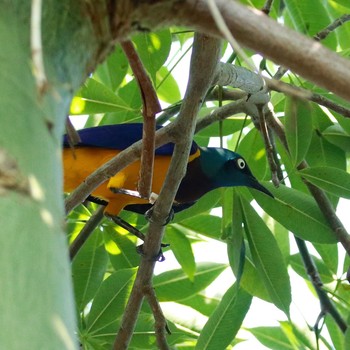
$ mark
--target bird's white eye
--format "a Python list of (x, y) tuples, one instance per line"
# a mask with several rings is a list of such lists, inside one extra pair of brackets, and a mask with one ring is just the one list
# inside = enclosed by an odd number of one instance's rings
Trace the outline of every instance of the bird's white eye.
[(239, 168), (240, 169), (244, 169), (246, 165), (245, 161), (241, 158), (238, 158), (236, 162), (236, 163)]

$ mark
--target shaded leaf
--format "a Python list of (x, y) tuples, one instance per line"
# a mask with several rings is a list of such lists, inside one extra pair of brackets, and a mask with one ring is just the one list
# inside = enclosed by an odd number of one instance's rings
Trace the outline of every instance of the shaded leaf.
[(128, 61), (120, 45), (117, 45), (113, 53), (109, 55), (105, 61), (99, 65), (93, 75), (94, 79), (109, 87), (112, 91), (116, 91), (117, 87), (121, 84), (127, 72), (129, 66)]
[(180, 90), (179, 89), (178, 85), (172, 74), (169, 72), (167, 68), (163, 66), (157, 71), (157, 75), (156, 75), (158, 83), (157, 88), (157, 94), (161, 100), (170, 104), (178, 102), (181, 98)]
[(86, 81), (86, 82), (80, 90), (73, 99), (71, 105), (70, 110), (70, 114), (76, 115), (83, 114), (92, 114), (121, 111), (125, 112), (134, 110), (109, 88), (105, 85), (91, 78)]
[(120, 270), (120, 269), (136, 267), (140, 264), (140, 257), (136, 250), (136, 237), (119, 233), (116, 226), (107, 225), (104, 227), (105, 237), (104, 235), (105, 243), (105, 248), (109, 255), (110, 261), (115, 270)]

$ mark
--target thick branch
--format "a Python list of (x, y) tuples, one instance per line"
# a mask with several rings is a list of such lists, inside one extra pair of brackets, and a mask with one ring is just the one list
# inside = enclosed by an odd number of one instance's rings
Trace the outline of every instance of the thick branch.
[[(284, 26), (269, 18), (260, 11), (241, 5), (238, 1), (216, 0), (217, 6), (234, 36), (242, 45), (255, 51), (322, 87), (350, 101), (350, 91), (347, 86), (350, 79), (350, 62), (311, 39)], [(119, 31), (118, 35), (127, 35), (134, 29), (131, 25), (136, 23), (139, 28), (153, 28), (166, 25), (177, 24), (186, 25), (199, 31), (222, 37), (213, 19), (206, 0), (197, 0), (175, 1), (176, 0), (145, 2), (141, 4), (130, 0), (118, 1), (114, 21), (115, 27), (122, 24), (129, 27)], [(129, 10), (129, 20), (125, 24), (125, 9)]]
[(121, 326), (114, 344), (114, 349), (127, 349), (144, 296), (140, 291), (151, 284), (154, 266), (154, 257), (159, 251), (164, 229), (164, 223), (171, 210), (172, 204), (180, 182), (186, 170), (188, 155), (190, 150), (196, 117), (202, 101), (210, 85), (212, 76), (216, 67), (219, 50), (219, 46), (217, 40), (202, 36), (196, 35), (192, 56), (189, 83), (188, 87), (178, 120), (174, 123), (178, 137), (175, 148), (174, 154), (169, 168), (167, 176), (154, 208), (148, 233), (145, 242), (143, 252), (144, 252), (132, 291), (127, 305), (124, 314)]

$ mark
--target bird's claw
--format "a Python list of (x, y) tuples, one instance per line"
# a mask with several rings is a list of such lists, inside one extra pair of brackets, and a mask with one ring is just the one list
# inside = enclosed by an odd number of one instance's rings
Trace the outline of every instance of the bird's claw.
[[(174, 218), (174, 211), (172, 208), (171, 210), (162, 226), (165, 226), (171, 222)], [(153, 206), (150, 209), (145, 212), (145, 217), (147, 221), (152, 222)]]
[[(159, 253), (150, 260), (158, 262), (163, 262), (165, 259), (162, 249), (160, 249)], [(136, 247), (136, 252), (142, 256), (144, 256), (145, 255), (143, 249), (143, 244), (142, 244)], [(167, 247), (171, 244), (163, 244), (162, 242), (161, 246), (162, 248)]]

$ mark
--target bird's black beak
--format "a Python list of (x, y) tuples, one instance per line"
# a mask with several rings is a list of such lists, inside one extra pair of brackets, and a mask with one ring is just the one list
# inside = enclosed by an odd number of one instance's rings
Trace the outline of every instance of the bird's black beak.
[(252, 176), (250, 179), (249, 184), (248, 186), (266, 194), (267, 195), (273, 198), (274, 198), (274, 195), (266, 188), (262, 185), (260, 184), (256, 178)]

